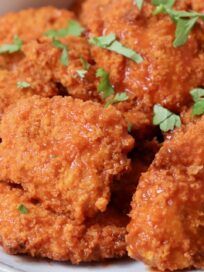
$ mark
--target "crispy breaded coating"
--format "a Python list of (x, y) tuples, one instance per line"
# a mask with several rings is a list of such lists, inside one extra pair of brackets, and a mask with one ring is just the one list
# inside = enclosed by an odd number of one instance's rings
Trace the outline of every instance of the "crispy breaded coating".
[[(103, 260), (103, 259), (124, 256), (126, 253), (125, 232), (126, 219), (124, 216), (117, 214), (114, 210), (110, 209), (106, 212), (97, 216), (97, 217), (87, 221), (83, 224), (78, 224), (72, 221), (64, 215), (55, 214), (43, 208), (42, 203), (35, 202), (21, 189), (17, 188), (13, 188), (7, 184), (0, 183), (0, 241), (4, 249), (11, 254), (27, 254), (33, 256), (46, 257), (54, 260), (61, 261), (69, 260), (74, 263)], [(27, 214), (22, 214), (19, 210), (20, 205), (24, 205), (28, 212)]]
[[(92, 61), (90, 54), (90, 46), (85, 38), (70, 36), (69, 37), (62, 39), (63, 44), (68, 46), (69, 62), (67, 66), (63, 65), (60, 61), (60, 57), (63, 51), (55, 47), (50, 39), (38, 39), (26, 44), (23, 49), (25, 56), (18, 66), (18, 72), (22, 78), (26, 78), (38, 89), (43, 87), (52, 89), (55, 88), (60, 93), (60, 86), (62, 90), (62, 95), (70, 95), (76, 98), (87, 99), (87, 97), (94, 100), (98, 95), (96, 91), (95, 67), (90, 64)], [(78, 71), (83, 70), (83, 60), (90, 65), (83, 78), (79, 76)]]
[[(26, 72), (21, 73), (17, 72), (10, 72), (6, 70), (0, 70), (0, 120), (2, 116), (2, 115), (7, 108), (11, 105), (14, 104), (20, 100), (20, 99), (29, 97), (35, 94), (38, 95), (45, 97), (51, 97), (58, 94), (59, 90), (53, 84), (49, 86), (35, 84), (37, 83), (33, 81), (32, 82), (28, 79), (31, 79), (26, 76)], [(21, 87), (17, 85), (25, 81), (30, 84), (30, 86), (25, 88), (21, 88)]]
[[(90, 48), (88, 43), (85, 38), (71, 36), (62, 40), (63, 43), (69, 47), (69, 63), (67, 67), (60, 62), (62, 51), (54, 46), (51, 40), (46, 38), (42, 38), (28, 42), (22, 47), (23, 57), (10, 69), (10, 63), (4, 62), (8, 58), (2, 57), (4, 70), (0, 70), (0, 115), (10, 105), (17, 102), (21, 98), (36, 94), (46, 97), (52, 97), (56, 95), (66, 96), (70, 95), (76, 98), (87, 99), (98, 100), (98, 94), (96, 91), (96, 87), (95, 66), (90, 64), (92, 61), (90, 54)], [(30, 88), (25, 88), (21, 90), (17, 87), (17, 82), (26, 82), (30, 84)], [(87, 62), (89, 69), (85, 73), (81, 78), (78, 72), (84, 69), (83, 62)], [(14, 62), (16, 61), (10, 56)], [(5, 72), (7, 68), (9, 72)]]
[(11, 42), (16, 34), (25, 42), (30, 40), (37, 39), (43, 35), (47, 31), (51, 29), (60, 29), (66, 27), (69, 21), (75, 18), (75, 14), (70, 11), (63, 9), (58, 9), (54, 7), (48, 6), (49, 7), (44, 7), (36, 9), (26, 9), (19, 12), (12, 12), (0, 17), (0, 43)]
[[(13, 43), (13, 38), (17, 35), (23, 42), (25, 44), (30, 41), (37, 40), (43, 36), (45, 32), (51, 29), (59, 29), (64, 28), (68, 25), (69, 21), (75, 19), (75, 15), (70, 11), (64, 9), (59, 9), (52, 7), (43, 7), (36, 9), (28, 9), (17, 12), (9, 13), (5, 15), (0, 17), (0, 45)], [(6, 68), (10, 70), (14, 70), (18, 69), (18, 64), (24, 56), (23, 52), (19, 52), (21, 51), (11, 54), (6, 54), (0, 55), (0, 68)]]
[(131, 221), (128, 227), (128, 234), (127, 239), (129, 255), (133, 258), (140, 259), (151, 266), (163, 270), (177, 270), (194, 267), (197, 268), (204, 268), (204, 186), (204, 147), (203, 143), (204, 127), (204, 116), (192, 122), (177, 131), (170, 139), (166, 140), (162, 148), (161, 148), (149, 170), (141, 177), (138, 188), (132, 202)]
[(134, 142), (133, 138), (128, 135), (127, 127), (122, 117), (120, 112), (113, 107), (106, 109), (99, 104), (90, 101), (84, 102), (80, 100), (75, 100), (70, 97), (65, 98), (61, 97), (55, 97), (51, 99), (34, 96), (30, 98), (21, 100), (7, 111), (3, 116), (0, 129), (0, 136), (2, 140), (0, 147), (0, 180), (8, 180), (13, 183), (21, 184), (28, 193), (30, 197), (37, 198), (48, 209), (61, 213), (66, 213), (70, 218), (75, 219), (81, 222), (87, 217), (91, 217), (99, 211), (105, 211), (110, 197), (110, 186), (112, 179), (128, 170), (129, 166), (129, 161), (127, 158), (127, 154), (133, 146)]
[[(168, 15), (152, 16), (154, 8), (150, 3), (152, 1), (145, 1), (142, 11), (138, 11), (135, 1), (129, 0), (86, 0), (83, 6), (81, 16), (81, 20), (85, 25), (89, 33), (89, 37), (95, 37), (115, 33), (118, 40), (125, 46), (132, 49), (141, 55), (144, 59), (143, 63), (138, 64), (120, 55), (102, 48), (92, 46), (92, 54), (98, 66), (103, 68), (110, 73), (110, 79), (116, 90), (120, 92), (125, 90), (129, 96), (129, 101), (121, 103), (116, 106), (125, 114), (127, 121), (133, 124), (133, 130), (139, 130), (144, 129), (152, 124), (152, 108), (154, 104), (159, 103), (173, 111), (178, 112), (182, 111), (182, 106), (188, 104), (190, 100), (189, 91), (194, 87), (202, 86), (204, 75), (204, 57), (202, 45), (203, 43), (203, 24), (198, 24), (191, 34), (187, 43), (179, 48), (174, 48), (173, 43), (175, 36), (175, 25)], [(189, 1), (177, 1), (176, 5), (181, 9), (191, 10), (193, 6), (198, 8), (195, 1), (189, 3)]]

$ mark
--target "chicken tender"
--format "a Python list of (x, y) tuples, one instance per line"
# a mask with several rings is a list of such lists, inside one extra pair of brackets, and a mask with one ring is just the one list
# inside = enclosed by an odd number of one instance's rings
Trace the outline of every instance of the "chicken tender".
[[(87, 221), (83, 224), (77, 224), (69, 219), (64, 215), (53, 213), (47, 210), (39, 203), (35, 202), (20, 188), (13, 188), (7, 184), (1, 183), (0, 186), (0, 241), (4, 249), (11, 254), (28, 254), (32, 256), (46, 257), (58, 261), (64, 261), (69, 260), (73, 263), (102, 260), (102, 259), (125, 256), (126, 252), (125, 233), (126, 217), (117, 214), (114, 210), (110, 209), (106, 212), (97, 216), (97, 217)], [(22, 213), (19, 207), (23, 207), (26, 212)]]
[(13, 183), (20, 184), (29, 194), (29, 196), (40, 201), (44, 207), (53, 211), (60, 213), (66, 213), (71, 219), (75, 219), (81, 222), (87, 217), (91, 217), (99, 211), (105, 211), (110, 197), (110, 186), (113, 178), (127, 171), (129, 167), (129, 161), (127, 155), (134, 145), (134, 141), (132, 137), (128, 135), (127, 127), (122, 117), (120, 112), (113, 107), (106, 109), (99, 104), (90, 101), (84, 102), (80, 100), (75, 100), (70, 97), (65, 98), (57, 96), (51, 99), (34, 96), (30, 98), (24, 99), (9, 109), (3, 116), (0, 129), (0, 135), (2, 142), (0, 145), (0, 180), (8, 180)]
[[(198, 24), (191, 34), (187, 43), (179, 48), (174, 48), (173, 43), (175, 36), (175, 25), (168, 15), (153, 16), (152, 13), (155, 7), (150, 4), (151, 1), (145, 1), (142, 11), (139, 11), (134, 0), (123, 0), (119, 1), (115, 0), (86, 0), (82, 7), (81, 20), (86, 26), (89, 33), (89, 37), (97, 37), (114, 33), (119, 41), (125, 46), (137, 52), (143, 57), (144, 61), (138, 64), (126, 58), (121, 55), (96, 46), (92, 46), (92, 54), (98, 66), (103, 68), (110, 73), (110, 79), (117, 92), (126, 91), (129, 96), (129, 100), (119, 104), (117, 106), (124, 114), (129, 123), (133, 123), (133, 130), (139, 131), (144, 130), (152, 124), (152, 109), (154, 104), (160, 104), (169, 109), (178, 113), (182, 110), (182, 106), (188, 104), (190, 100), (189, 92), (192, 88), (204, 85), (204, 73), (203, 35), (203, 24)], [(199, 8), (197, 1), (177, 1), (176, 5), (181, 9), (191, 10), (193, 8)]]
[(170, 139), (166, 140), (164, 144), (150, 168), (141, 178), (135, 195), (132, 202), (131, 221), (128, 227), (128, 234), (127, 239), (129, 255), (133, 258), (139, 259), (152, 266), (162, 270), (173, 270), (189, 268), (193, 267), (198, 268), (204, 268), (204, 166), (204, 147), (203, 143), (204, 127), (204, 116), (192, 122), (175, 132)]

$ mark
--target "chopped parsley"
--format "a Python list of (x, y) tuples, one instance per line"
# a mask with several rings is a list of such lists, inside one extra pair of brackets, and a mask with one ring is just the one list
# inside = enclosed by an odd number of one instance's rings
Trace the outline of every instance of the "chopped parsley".
[(96, 73), (96, 77), (100, 78), (99, 84), (98, 87), (98, 92), (101, 93), (102, 93), (102, 98), (104, 99), (114, 94), (114, 89), (110, 82), (109, 75), (103, 68), (99, 68)]
[(169, 130), (174, 130), (174, 128), (179, 127), (181, 127), (181, 121), (180, 116), (177, 115), (165, 108), (160, 105), (155, 105), (154, 107), (154, 111), (153, 124), (155, 125), (159, 125), (161, 131), (166, 132), (171, 131)]
[(90, 67), (90, 65), (81, 55), (80, 60), (82, 64), (83, 68), (83, 70), (84, 70), (88, 71)]
[(177, 23), (176, 31), (175, 36), (176, 37), (173, 43), (174, 47), (178, 47), (181, 46), (187, 42), (188, 38), (189, 35), (191, 31), (195, 25), (198, 19), (198, 17), (193, 17), (195, 18), (187, 19), (179, 19)]
[(87, 72), (86, 70), (80, 69), (82, 70), (78, 70), (76, 71), (78, 75), (80, 78), (84, 78)]
[(117, 42), (116, 35), (112, 33), (106, 36), (97, 37), (93, 37), (89, 39), (89, 43), (96, 46), (115, 52), (126, 57), (139, 64), (139, 63), (143, 62), (143, 60), (142, 56), (133, 50), (124, 46), (118, 41)]
[(0, 45), (0, 54), (4, 54), (7, 53), (11, 54), (16, 52), (21, 51), (23, 43), (21, 39), (16, 35), (15, 37), (14, 35), (13, 42), (12, 44), (6, 44)]
[(108, 100), (106, 104), (105, 103), (105, 108), (106, 108), (110, 105), (115, 104), (120, 102), (124, 102), (124, 101), (128, 100), (128, 96), (127, 96), (126, 92), (123, 92), (119, 93), (115, 94), (115, 95), (112, 99)]
[(144, 0), (134, 0), (134, 1), (137, 6), (139, 10), (141, 10), (143, 6)]
[(61, 49), (62, 51), (61, 58), (60, 56), (60, 61), (64, 66), (68, 66), (69, 60), (68, 50), (68, 46), (64, 44), (60, 41), (55, 39), (54, 37), (52, 42), (55, 47)]
[(132, 128), (134, 126), (130, 123), (128, 123), (128, 132), (131, 133), (132, 132)]
[(28, 214), (29, 212), (30, 211), (26, 208), (27, 207), (22, 204), (20, 204), (18, 208), (19, 212), (22, 214)]
[(203, 19), (204, 21), (204, 13), (200, 13), (193, 11), (184, 11), (174, 10), (173, 7), (175, 0), (152, 0), (152, 4), (156, 6), (156, 10), (155, 8), (154, 13), (156, 15), (161, 13), (166, 14), (168, 14), (176, 25), (175, 39), (174, 40), (173, 45), (175, 48), (183, 45), (187, 42), (189, 35), (194, 27), (198, 20), (199, 19)]
[(82, 68), (84, 69), (80, 69), (76, 71), (78, 75), (80, 78), (84, 78), (86, 74), (90, 67), (90, 65), (81, 55), (80, 60), (82, 64)]
[(196, 115), (198, 116), (204, 114), (204, 89), (200, 88), (195, 88), (197, 89), (194, 89), (190, 92), (193, 99), (194, 103), (192, 111), (192, 115)]
[(28, 82), (24, 81), (20, 81), (18, 82), (17, 83), (17, 87), (21, 89), (27, 88), (31, 87), (31, 84)]
[(96, 73), (96, 77), (100, 78), (99, 84), (98, 87), (98, 92), (101, 93), (102, 93), (102, 98), (105, 99), (111, 96), (112, 96), (106, 103), (105, 105), (106, 109), (109, 105), (114, 104), (128, 100), (128, 96), (127, 96), (126, 92), (116, 93), (115, 95), (115, 91), (113, 87), (110, 82), (109, 75), (103, 68), (99, 68)]
[(48, 30), (45, 34), (46, 36), (53, 39), (54, 38), (61, 38), (69, 36), (75, 36), (80, 37), (84, 31), (84, 28), (79, 24), (80, 23), (74, 20), (70, 20), (66, 28), (61, 29), (57, 30), (52, 30), (54, 29)]

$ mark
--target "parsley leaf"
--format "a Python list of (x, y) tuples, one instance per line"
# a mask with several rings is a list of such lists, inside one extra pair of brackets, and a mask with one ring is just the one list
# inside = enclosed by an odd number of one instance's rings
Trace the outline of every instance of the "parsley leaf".
[(105, 108), (107, 108), (109, 105), (114, 104), (128, 100), (128, 96), (127, 96), (126, 92), (121, 92), (123, 93), (118, 93), (111, 99), (105, 104)]
[(89, 43), (96, 46), (115, 52), (128, 58), (139, 64), (139, 63), (143, 62), (143, 60), (142, 56), (133, 50), (124, 46), (118, 41), (116, 39), (116, 35), (112, 33), (106, 36), (97, 37), (93, 37), (89, 39)]
[(14, 35), (13, 44), (6, 44), (0, 45), (0, 54), (4, 54), (7, 53), (11, 54), (17, 52), (21, 50), (23, 43), (21, 39), (16, 35), (15, 37)]
[(106, 109), (109, 105), (114, 104), (128, 100), (128, 96), (127, 96), (126, 92), (121, 92), (123, 93), (118, 93), (111, 99), (105, 104)]
[(89, 39), (89, 43), (93, 45), (95, 45), (99, 47), (106, 48), (112, 44), (116, 39), (116, 35), (112, 33), (106, 36), (94, 37), (93, 37)]
[(175, 35), (176, 37), (173, 43), (174, 47), (178, 47), (183, 45), (187, 42), (189, 34), (195, 25), (198, 20), (198, 17), (193, 17), (195, 18), (187, 19), (179, 19), (177, 22), (176, 30)]
[(62, 43), (61, 41), (57, 40), (54, 38), (52, 42), (55, 47), (61, 49), (62, 51), (61, 58), (60, 56), (60, 61), (64, 66), (68, 66), (69, 61), (68, 50), (68, 46)]
[(112, 95), (115, 95), (112, 97), (114, 98), (109, 99), (105, 105), (105, 107), (106, 109), (109, 105), (114, 104), (121, 102), (122, 102), (128, 99), (126, 92), (125, 92), (114, 94), (115, 93), (114, 89), (110, 82), (109, 78), (109, 74), (102, 68), (99, 68), (96, 73), (96, 77), (100, 77), (100, 81), (98, 87), (98, 92), (101, 93), (102, 93), (102, 98), (105, 99), (111, 96)]
[(80, 78), (84, 78), (86, 74), (90, 67), (90, 64), (81, 56), (80, 55), (80, 60), (82, 64), (83, 68), (84, 69), (80, 69), (76, 71), (78, 75)]
[(175, 1), (176, 0), (152, 0), (152, 4), (156, 6), (163, 5), (170, 8), (174, 5)]
[(114, 94), (114, 89), (111, 84), (110, 82), (109, 75), (103, 68), (99, 68), (96, 73), (96, 77), (100, 78), (100, 81), (98, 87), (98, 92), (101, 93), (102, 93), (102, 98), (104, 99), (108, 97), (113, 94)]
[(130, 123), (128, 123), (128, 133), (131, 133), (132, 132), (132, 128), (134, 126)]
[(24, 89), (22, 88), (27, 88), (31, 87), (31, 84), (28, 82), (24, 81), (21, 81), (17, 82), (17, 88)]
[(22, 214), (28, 214), (29, 212), (29, 210), (22, 204), (20, 204), (18, 208), (19, 212)]
[(138, 64), (142, 62), (143, 62), (143, 58), (137, 53), (135, 51), (124, 46), (119, 42), (118, 41), (114, 41), (108, 48), (108, 49), (124, 56), (132, 60)]
[(66, 28), (61, 29), (57, 30), (49, 30), (44, 34), (48, 37), (53, 39), (54, 38), (61, 38), (69, 36), (75, 36), (80, 37), (84, 31), (84, 28), (79, 24), (80, 23), (74, 20), (70, 20)]
[(199, 115), (197, 116), (204, 114), (204, 89), (200, 88), (195, 88), (197, 89), (193, 89), (190, 93), (194, 101), (195, 102), (193, 106), (192, 115)]
[(164, 132), (167, 132), (174, 129), (174, 128), (182, 126), (181, 125), (181, 121), (180, 116), (177, 115), (173, 113), (172, 112), (165, 108), (160, 105), (155, 105), (154, 107), (154, 111), (153, 124), (155, 125), (159, 125), (160, 129)]
[(140, 11), (142, 9), (144, 0), (134, 0), (134, 1)]
[(204, 100), (204, 89), (202, 88), (196, 88), (192, 90), (191, 91), (190, 93), (192, 97), (194, 102), (197, 102), (201, 100)]
[(90, 67), (90, 65), (81, 55), (80, 60), (82, 64), (83, 68), (83, 70), (84, 70), (88, 71)]
[(199, 19), (203, 19), (204, 21), (204, 14), (192, 11), (184, 11), (174, 10), (172, 7), (175, 1), (171, 0), (152, 0), (152, 3), (157, 7), (153, 13), (155, 15), (160, 14), (158, 13), (168, 14), (176, 25), (175, 39), (173, 43), (174, 47), (176, 48), (181, 46), (185, 44), (187, 41), (190, 33)]
[(84, 78), (87, 72), (87, 70), (81, 69), (82, 70), (78, 70), (76, 71), (80, 78)]

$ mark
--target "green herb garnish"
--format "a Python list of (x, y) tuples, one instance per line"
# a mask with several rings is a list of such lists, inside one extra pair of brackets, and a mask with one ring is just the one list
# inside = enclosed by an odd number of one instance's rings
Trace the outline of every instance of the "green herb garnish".
[(154, 107), (154, 111), (153, 124), (155, 125), (159, 125), (160, 129), (164, 132), (167, 132), (171, 130), (174, 130), (174, 128), (182, 126), (181, 125), (181, 121), (180, 116), (177, 115), (173, 113), (167, 109), (163, 107), (160, 105), (155, 105)]
[(125, 101), (128, 99), (126, 92), (123, 92), (115, 94), (115, 91), (113, 87), (110, 82), (109, 75), (103, 68), (99, 68), (96, 73), (96, 76), (100, 78), (100, 81), (98, 87), (98, 92), (101, 93), (102, 93), (102, 98), (105, 99), (113, 95), (115, 95), (107, 101), (105, 105), (106, 109), (109, 105)]
[(108, 97), (113, 94), (114, 94), (114, 89), (110, 82), (109, 75), (103, 68), (99, 68), (96, 73), (96, 77), (100, 78), (100, 81), (98, 87), (98, 92), (101, 93), (102, 93), (102, 98), (104, 99)]
[(23, 43), (21, 39), (16, 35), (15, 37), (14, 35), (13, 43), (11, 44), (6, 44), (0, 45), (0, 54), (4, 54), (7, 53), (11, 54), (16, 52), (21, 51)]
[(156, 6), (156, 8), (153, 13), (155, 15), (162, 13), (164, 14), (168, 14), (176, 25), (175, 39), (173, 43), (173, 45), (175, 48), (183, 45), (187, 42), (189, 35), (194, 27), (198, 20), (199, 19), (203, 19), (204, 21), (204, 13), (200, 13), (192, 11), (183, 11), (175, 10), (172, 8), (175, 2), (175, 0), (152, 0), (152, 4)]
[(27, 207), (22, 204), (20, 204), (18, 208), (19, 212), (22, 214), (28, 214), (29, 212), (30, 211), (26, 208)]
[(196, 115), (198, 116), (204, 114), (204, 89), (200, 88), (195, 88), (197, 89), (193, 89), (190, 93), (192, 97), (194, 102), (195, 102), (193, 106), (192, 115)]
[(62, 43), (61, 41), (57, 40), (54, 38), (52, 42), (55, 47), (61, 49), (62, 51), (61, 58), (60, 56), (60, 61), (64, 66), (68, 66), (69, 61), (68, 50), (68, 46)]
[(18, 88), (22, 89), (31, 87), (31, 84), (25, 81), (21, 81), (17, 82), (17, 88)]
[(144, 0), (134, 0), (134, 1), (137, 6), (139, 10), (141, 10), (143, 6)]
[(86, 74), (90, 67), (90, 65), (81, 55), (80, 60), (82, 64), (83, 69), (80, 69), (76, 71), (78, 75), (80, 78), (84, 78)]
[(80, 23), (74, 20), (70, 20), (66, 28), (61, 29), (57, 30), (49, 30), (44, 34), (48, 37), (53, 39), (54, 38), (61, 38), (69, 36), (77, 36), (77, 37), (81, 36), (84, 31), (84, 28), (79, 24)]
[(128, 132), (131, 133), (132, 132), (132, 128), (134, 126), (130, 123), (128, 123)]
[(106, 104), (105, 103), (105, 108), (106, 108), (110, 105), (115, 104), (120, 102), (124, 102), (124, 101), (128, 100), (128, 96), (127, 96), (126, 92), (123, 92), (119, 93), (115, 94), (115, 95), (112, 99), (108, 100)]
[(90, 65), (81, 55), (80, 60), (82, 64), (83, 68), (83, 70), (84, 70), (88, 71), (90, 67)]
[(86, 70), (80, 69), (82, 70), (78, 70), (76, 71), (78, 75), (80, 78), (84, 78), (87, 72)]
[(139, 63), (143, 62), (143, 60), (142, 56), (135, 52), (135, 51), (124, 46), (118, 41), (116, 39), (116, 35), (112, 33), (106, 36), (97, 37), (93, 37), (89, 39), (89, 43), (96, 46), (115, 52), (128, 58), (132, 60), (137, 63)]

